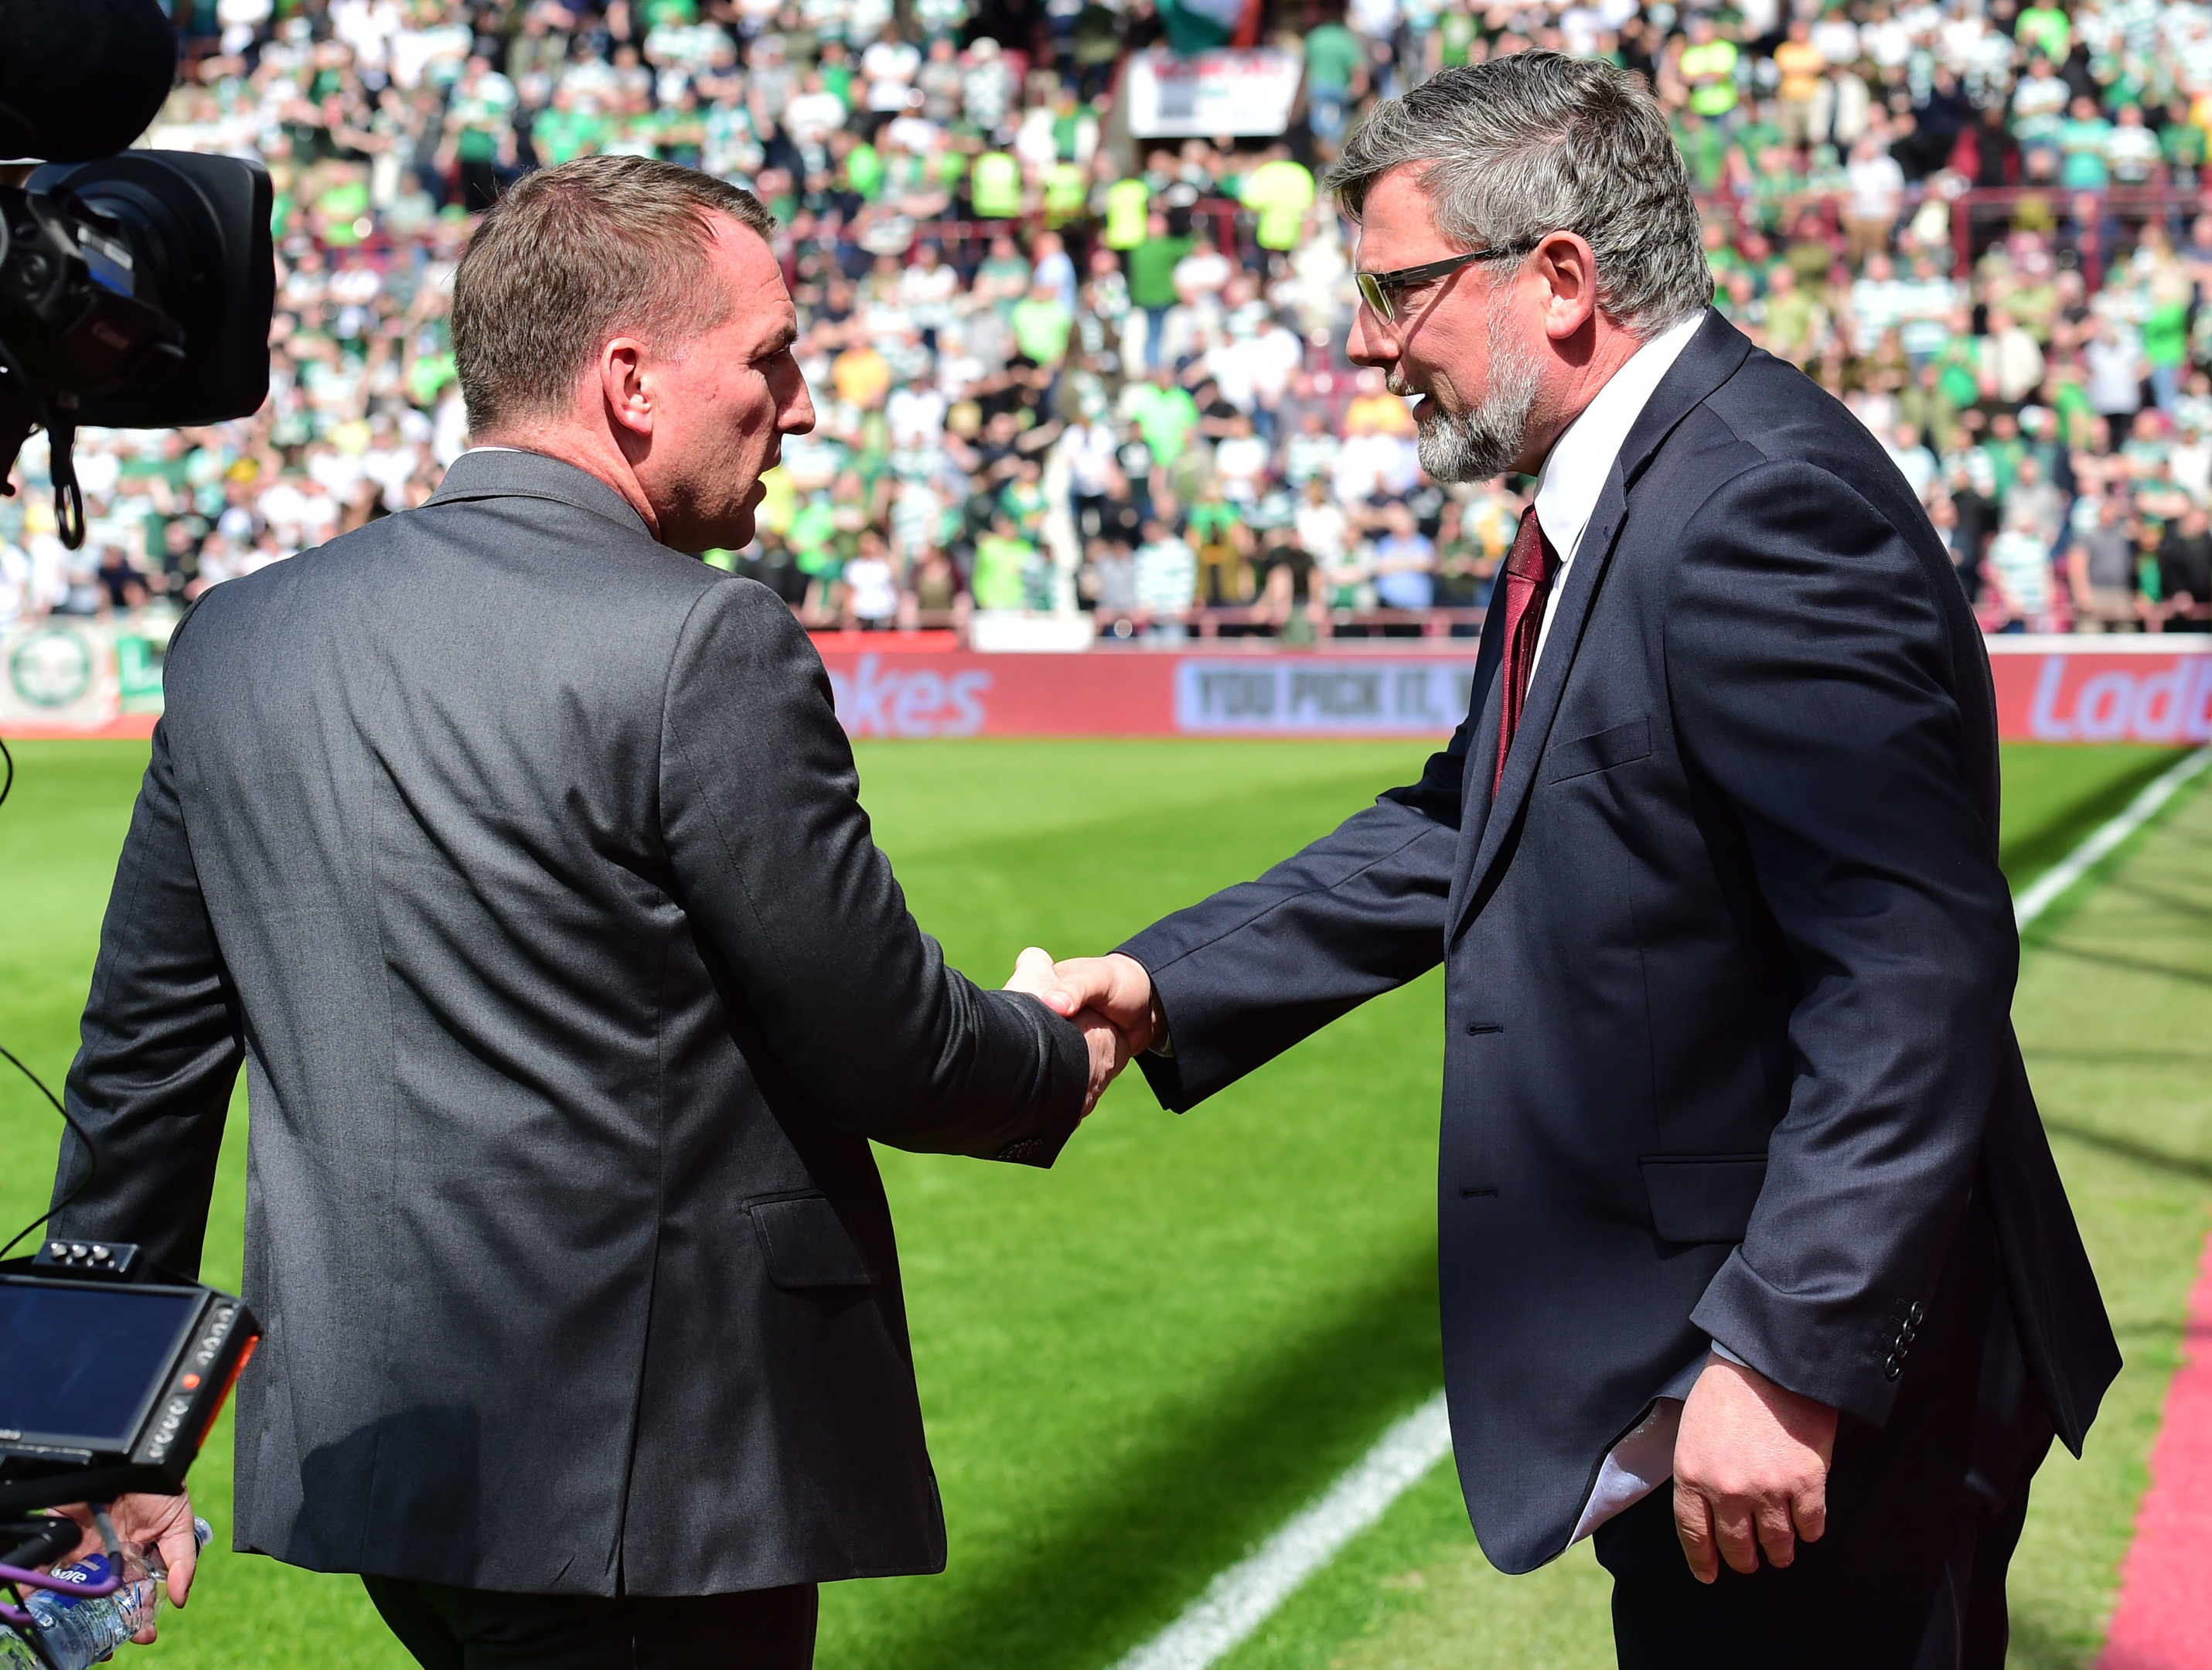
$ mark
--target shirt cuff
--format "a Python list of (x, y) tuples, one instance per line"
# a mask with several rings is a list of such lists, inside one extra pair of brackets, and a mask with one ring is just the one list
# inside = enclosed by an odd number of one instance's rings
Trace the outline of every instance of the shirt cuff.
[(1144, 1054), (1164, 1060), (1174, 1060), (1175, 1053), (1171, 1034), (1163, 1005), (1155, 988), (1152, 1001), (1152, 1039)]
[(1755, 1366), (1717, 1339), (1711, 1340), (1711, 1349), (1714, 1355), (1729, 1363), (1751, 1370), (1754, 1373), (1760, 1373)]

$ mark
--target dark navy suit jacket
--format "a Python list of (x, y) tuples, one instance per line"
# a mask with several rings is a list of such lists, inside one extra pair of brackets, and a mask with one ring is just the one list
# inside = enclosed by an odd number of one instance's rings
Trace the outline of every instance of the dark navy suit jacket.
[(1607, 1449), (1716, 1339), (1789, 1388), (1879, 1425), (1912, 1370), (1911, 1344), (1971, 1195), (1989, 1203), (2031, 1384), (2059, 1436), (2076, 1450), (2119, 1357), (2025, 1077), (2008, 1017), (2019, 947), (1998, 857), (1998, 746), (1986, 653), (1944, 548), (1900, 475), (1862, 425), (1817, 386), (1711, 314), (1655, 392), (1622, 450), (1569, 572), (1494, 805), (1500, 610), (1483, 637), (1470, 717), (1420, 778), (1264, 875), (1159, 922), (1122, 947), (1152, 974), (1175, 1051), (1141, 1063), (1164, 1105), (1186, 1109), (1368, 998), (1446, 964), (1439, 1210), (1444, 1352), (1458, 1467), (1476, 1531), (1497, 1565), (1524, 1571), (1562, 1551)]

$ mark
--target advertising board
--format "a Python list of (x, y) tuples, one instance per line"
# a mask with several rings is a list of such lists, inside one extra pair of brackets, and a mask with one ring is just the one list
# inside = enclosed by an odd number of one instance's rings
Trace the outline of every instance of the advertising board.
[(148, 737), (161, 707), (161, 654), (166, 638), (111, 623), (78, 617), (51, 616), (0, 633), (0, 735), (13, 737)]
[[(948, 634), (906, 648), (893, 634), (819, 636), (840, 718), (854, 738), (1065, 737), (1447, 738), (1467, 709), (1475, 662), (1470, 639), (1437, 647), (1318, 652), (1101, 650), (1081, 654), (981, 654), (957, 647)], [(2000, 732), (2005, 740), (2191, 745), (2212, 742), (2212, 637), (2013, 637), (1989, 641)], [(55, 617), (0, 634), (0, 734), (14, 737), (146, 737), (161, 707), (161, 641), (125, 625)]]
[(2177, 649), (2176, 635), (1996, 640), (1990, 643), (2002, 735), (2007, 740), (2095, 743), (2127, 742), (2179, 745), (2212, 742), (2212, 637), (2196, 637), (2190, 649)]
[(1182, 58), (1163, 46), (1132, 55), (1124, 78), (1131, 134), (1137, 137), (1273, 137), (1286, 129), (1303, 74), (1302, 59), (1276, 47), (1219, 48)]

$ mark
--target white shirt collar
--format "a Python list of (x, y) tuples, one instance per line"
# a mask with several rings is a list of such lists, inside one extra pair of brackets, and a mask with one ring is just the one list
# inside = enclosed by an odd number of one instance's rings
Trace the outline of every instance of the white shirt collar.
[[(1655, 390), (1706, 319), (1701, 309), (1643, 344), (1612, 376), (1554, 444), (1540, 471), (1534, 501), (1540, 525), (1565, 568), (1572, 559), (1618, 454)], [(1561, 587), (1555, 582), (1552, 595), (1555, 599)]]

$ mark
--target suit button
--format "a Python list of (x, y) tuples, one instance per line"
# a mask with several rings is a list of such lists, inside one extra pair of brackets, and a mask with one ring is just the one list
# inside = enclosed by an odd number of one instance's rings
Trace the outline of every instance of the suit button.
[(1899, 1378), (1902, 1370), (1900, 1358), (1898, 1354), (1893, 1353), (1886, 1359), (1883, 1368), (1885, 1377), (1891, 1382), (1895, 1382)]
[(1917, 1301), (1912, 1303), (1907, 1314), (1909, 1321), (1916, 1325), (1923, 1319), (1924, 1312), (1921, 1303)]

